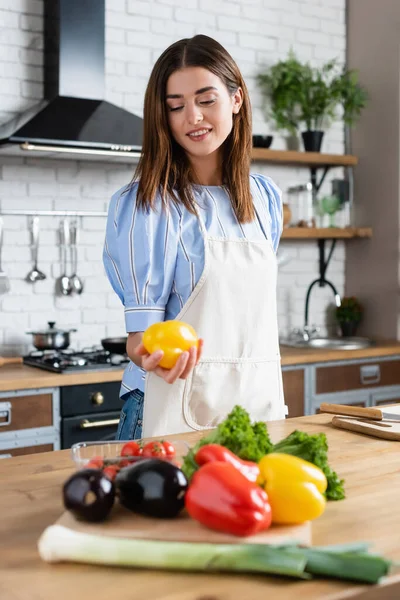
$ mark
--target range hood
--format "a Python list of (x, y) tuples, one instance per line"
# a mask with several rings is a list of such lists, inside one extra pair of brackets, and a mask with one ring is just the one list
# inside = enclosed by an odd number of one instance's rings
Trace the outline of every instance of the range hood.
[(104, 100), (105, 82), (105, 0), (45, 0), (44, 30), (45, 50), (44, 73), (45, 99), (33, 108), (0, 127), (0, 151), (9, 155), (43, 156), (55, 158), (115, 160), (129, 163), (140, 156), (143, 130), (143, 121), (140, 117)]

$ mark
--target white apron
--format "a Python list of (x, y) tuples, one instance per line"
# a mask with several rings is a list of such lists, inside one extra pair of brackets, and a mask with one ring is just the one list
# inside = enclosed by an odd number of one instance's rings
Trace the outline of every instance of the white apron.
[(236, 404), (243, 406), (254, 420), (269, 421), (285, 418), (286, 408), (284, 404), (278, 333), (276, 298), (277, 260), (270, 241), (253, 242), (243, 239), (222, 239), (209, 236), (199, 217), (204, 241), (205, 258), (204, 271), (191, 295), (176, 318), (193, 326), (199, 336), (205, 340), (202, 358), (186, 380), (179, 379), (173, 384), (168, 384), (153, 373), (146, 373), (142, 437), (157, 437), (165, 435), (212, 428), (222, 421)]

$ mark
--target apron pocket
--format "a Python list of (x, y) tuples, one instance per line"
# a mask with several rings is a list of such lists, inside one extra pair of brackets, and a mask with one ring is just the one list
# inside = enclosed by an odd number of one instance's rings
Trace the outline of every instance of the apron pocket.
[(183, 401), (183, 411), (185, 420), (190, 427), (197, 430), (213, 428), (225, 418), (235, 405), (240, 405), (248, 411), (252, 420), (261, 421), (285, 419), (285, 410), (281, 383), (282, 379), (280, 359), (271, 361), (247, 362), (200, 362), (192, 372), (185, 385)]

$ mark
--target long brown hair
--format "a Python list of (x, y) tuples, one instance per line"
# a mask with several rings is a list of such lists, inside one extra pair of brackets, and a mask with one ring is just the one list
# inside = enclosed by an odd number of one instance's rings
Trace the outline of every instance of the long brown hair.
[(141, 157), (131, 183), (138, 181), (137, 200), (138, 207), (153, 208), (156, 193), (160, 192), (164, 206), (169, 198), (177, 204), (182, 203), (190, 212), (195, 213), (195, 202), (191, 188), (192, 176), (189, 160), (184, 150), (174, 139), (169, 129), (166, 101), (166, 92), (167, 82), (172, 73), (185, 67), (203, 67), (219, 77), (226, 86), (230, 94), (234, 94), (240, 86), (243, 91), (243, 103), (238, 113), (233, 115), (233, 127), (222, 147), (222, 180), (229, 193), (233, 209), (240, 223), (252, 221), (255, 214), (250, 189), (250, 167), (252, 142), (251, 121), (251, 108), (247, 88), (239, 69), (232, 57), (216, 40), (204, 35), (197, 35), (191, 38), (179, 40), (165, 50), (154, 65), (146, 90), (144, 104), (144, 137)]

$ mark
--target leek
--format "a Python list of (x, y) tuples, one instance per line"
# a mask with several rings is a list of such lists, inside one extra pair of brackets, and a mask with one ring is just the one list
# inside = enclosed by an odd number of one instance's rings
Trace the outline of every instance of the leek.
[(47, 527), (39, 540), (38, 548), (41, 558), (47, 562), (71, 561), (88, 563), (163, 569), (197, 571), (234, 571), (261, 572), (303, 578), (309, 578), (303, 571), (307, 560), (292, 549), (276, 552), (273, 546), (260, 544), (223, 544), (168, 542), (148, 540), (136, 540), (81, 533), (66, 528), (60, 525)]
[(313, 576), (337, 578), (368, 583), (376, 583), (388, 573), (391, 563), (382, 557), (368, 554), (366, 544), (355, 544), (318, 548), (306, 548), (295, 545), (239, 544), (223, 544), (171, 542), (117, 538), (78, 532), (59, 525), (53, 525), (46, 529), (39, 540), (38, 547), (41, 558), (47, 562), (59, 562), (68, 561), (119, 566), (190, 571), (212, 571), (253, 572), (305, 579), (309, 579)]

